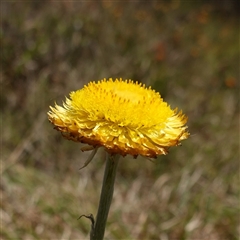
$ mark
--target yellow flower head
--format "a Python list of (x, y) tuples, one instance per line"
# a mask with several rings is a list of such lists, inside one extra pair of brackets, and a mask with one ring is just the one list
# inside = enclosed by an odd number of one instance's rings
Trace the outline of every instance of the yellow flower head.
[(114, 82), (110, 77), (109, 81), (105, 79), (97, 82), (91, 82), (79, 90), (70, 93), (70, 98), (66, 98), (66, 102), (61, 106), (55, 104), (55, 108), (50, 106), (51, 111), (48, 112), (49, 120), (55, 125), (55, 129), (59, 130), (68, 139), (75, 141), (89, 144), (95, 147), (104, 146), (108, 152), (113, 154), (118, 153), (124, 156), (128, 154), (135, 156), (141, 155), (149, 157), (155, 157), (161, 154), (167, 154), (168, 147), (179, 145), (179, 142), (187, 138), (189, 134), (186, 130), (187, 117), (181, 111), (177, 113), (177, 109), (173, 110), (164, 102), (159, 93), (151, 89), (151, 87), (147, 88), (140, 83), (129, 80), (116, 79)]

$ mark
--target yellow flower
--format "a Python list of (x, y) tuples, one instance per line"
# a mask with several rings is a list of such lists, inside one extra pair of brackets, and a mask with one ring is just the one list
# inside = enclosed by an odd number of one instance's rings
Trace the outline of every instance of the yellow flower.
[(70, 98), (66, 98), (66, 102), (61, 106), (55, 104), (55, 108), (50, 106), (51, 111), (48, 112), (49, 120), (55, 125), (55, 129), (61, 131), (64, 137), (71, 140), (89, 144), (95, 147), (104, 146), (109, 153), (118, 153), (123, 156), (130, 154), (136, 157), (139, 155), (150, 157), (155, 157), (161, 154), (167, 154), (168, 147), (179, 145), (179, 142), (187, 138), (189, 134), (186, 130), (187, 117), (181, 111), (177, 113), (177, 109), (173, 110), (164, 102), (159, 93), (151, 89), (151, 87), (147, 88), (140, 83), (129, 80), (116, 79), (114, 82), (110, 77), (109, 81), (105, 79), (97, 82), (91, 82), (79, 90), (70, 93)]

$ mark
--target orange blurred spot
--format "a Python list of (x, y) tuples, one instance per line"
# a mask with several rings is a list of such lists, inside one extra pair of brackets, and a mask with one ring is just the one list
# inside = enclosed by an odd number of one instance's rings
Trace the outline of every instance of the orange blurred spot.
[(202, 9), (201, 9), (199, 13), (197, 15), (197, 21), (202, 24), (206, 24), (208, 21), (209, 16), (208, 9), (204, 8)]
[(198, 57), (199, 55), (199, 49), (198, 49), (195, 47), (193, 47), (190, 52), (191, 56), (194, 57)]
[(159, 42), (156, 48), (155, 58), (157, 61), (161, 61), (165, 59), (166, 55), (166, 51), (165, 50), (166, 48), (164, 43), (160, 42), (160, 44)]
[(230, 88), (232, 88), (236, 86), (237, 85), (237, 81), (236, 78), (232, 77), (229, 77), (225, 79), (225, 85)]

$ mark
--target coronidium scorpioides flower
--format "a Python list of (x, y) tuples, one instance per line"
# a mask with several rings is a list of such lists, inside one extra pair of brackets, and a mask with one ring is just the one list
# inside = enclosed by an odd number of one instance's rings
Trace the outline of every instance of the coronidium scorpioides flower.
[(136, 157), (140, 155), (153, 158), (159, 155), (167, 153), (169, 147), (179, 145), (181, 140), (185, 139), (190, 135), (186, 130), (187, 117), (181, 111), (173, 110), (164, 102), (159, 93), (154, 91), (151, 87), (147, 88), (140, 83), (129, 80), (116, 79), (114, 82), (110, 77), (109, 81), (105, 79), (97, 82), (91, 82), (79, 90), (70, 93), (70, 98), (66, 98), (66, 102), (61, 106), (55, 104), (55, 108), (50, 106), (51, 111), (48, 112), (49, 119), (56, 129), (62, 132), (63, 136), (70, 140), (89, 144), (96, 148), (103, 146), (110, 154), (120, 154), (124, 156), (128, 154), (132, 155)]

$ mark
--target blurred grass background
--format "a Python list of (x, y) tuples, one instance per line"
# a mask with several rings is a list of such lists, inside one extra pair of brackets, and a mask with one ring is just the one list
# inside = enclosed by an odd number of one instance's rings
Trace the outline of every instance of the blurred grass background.
[(82, 153), (79, 144), (63, 139), (47, 120), (47, 110), (56, 100), (59, 104), (70, 91), (82, 88), (88, 81), (111, 77), (116, 78), (131, 79), (150, 85), (159, 91), (172, 108), (178, 107), (189, 116), (188, 124), (191, 137), (183, 143), (182, 147), (172, 148), (167, 156), (159, 156), (155, 164), (141, 157), (134, 159), (130, 156), (121, 159), (115, 186), (115, 191), (105, 235), (105, 239), (159, 239), (163, 240), (194, 239), (224, 240), (231, 239), (238, 239), (240, 233), (239, 218), (239, 48), (239, 1), (150, 1), (146, 2), (134, 1), (62, 1), (58, 2), (45, 0), (28, 2), (1, 2), (1, 120), (1, 239), (89, 239), (90, 222), (86, 219), (76, 220), (81, 214), (96, 214), (104, 167), (104, 152), (100, 151), (93, 161), (84, 169), (79, 171), (89, 153)]

